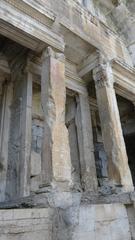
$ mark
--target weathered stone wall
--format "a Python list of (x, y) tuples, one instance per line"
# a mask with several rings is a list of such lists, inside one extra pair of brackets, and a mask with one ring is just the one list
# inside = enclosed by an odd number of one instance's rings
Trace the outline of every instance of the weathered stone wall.
[[(5, 173), (0, 172), (0, 191), (4, 194), (0, 196), (0, 201), (9, 200), (0, 204), (0, 229), (0, 240), (77, 240), (135, 240), (135, 213), (134, 209), (135, 194), (129, 167), (122, 131), (117, 103), (115, 86), (119, 84), (119, 92), (135, 102), (134, 80), (135, 72), (133, 67), (134, 59), (134, 31), (132, 27), (132, 21), (125, 25), (125, 19), (130, 15), (124, 1), (101, 0), (97, 1), (85, 0), (24, 0), (20, 1), (10, 0), (1, 0), (0, 13), (0, 33), (6, 37), (0, 37), (0, 51), (6, 55), (11, 69), (9, 81), (9, 85), (13, 91), (13, 99), (8, 92), (4, 99), (6, 108), (0, 108), (0, 119), (4, 111), (3, 126), (0, 142), (1, 157), (0, 162), (0, 170), (4, 166)], [(125, 134), (134, 133), (134, 118), (131, 123), (125, 122), (125, 115), (121, 121)], [(7, 70), (0, 58), (0, 73)], [(96, 88), (93, 94), (88, 87), (91, 81)], [(96, 110), (91, 110), (91, 98), (94, 98)], [(20, 46), (6, 38), (10, 38), (24, 46)], [(116, 33), (121, 28), (125, 28), (120, 31), (120, 35)], [(123, 21), (118, 24), (119, 16)], [(127, 49), (131, 50), (132, 59)], [(66, 100), (66, 89), (69, 94)], [(126, 45), (123, 40), (127, 36)], [(90, 117), (93, 116), (93, 124)], [(131, 21), (131, 16), (127, 19)]]
[[(88, 2), (86, 8), (84, 1), (78, 0), (62, 1), (52, 0), (48, 1), (46, 0), (42, 0), (41, 5), (42, 7), (46, 6), (48, 10), (52, 9), (51, 10), (57, 18), (57, 27), (56, 31), (60, 32), (63, 36), (64, 34), (65, 42), (67, 42), (65, 34), (63, 30), (63, 27), (71, 31), (79, 37), (83, 38), (83, 39), (102, 51), (107, 55), (109, 59), (118, 58), (124, 61), (130, 65), (132, 65), (131, 57), (128, 51), (124, 42), (115, 32), (117, 27), (114, 28), (115, 23), (108, 21), (106, 13), (110, 12), (110, 8), (113, 9), (114, 7), (110, 0), (105, 2), (105, 4), (100, 5), (99, 3), (105, 1), (93, 1), (95, 8), (91, 7), (89, 12), (89, 6), (93, 4)], [(106, 2), (109, 2), (109, 8), (106, 7)], [(106, 9), (106, 12), (102, 11), (102, 8)], [(71, 43), (72, 48), (72, 42), (70, 39)], [(63, 14), (64, 11), (64, 16)]]
[(127, 212), (130, 226), (131, 238), (133, 240), (135, 240), (135, 209), (133, 205), (128, 205), (127, 208)]
[(36, 240), (36, 239), (43, 240), (52, 240), (51, 235), (52, 237), (52, 220), (53, 210), (49, 209), (22, 209), (14, 210), (16, 209), (13, 209), (9, 210), (1, 210), (0, 213), (0, 240), (31, 240), (29, 239)]
[[(75, 206), (67, 211), (63, 209), (58, 208), (54, 210), (50, 208), (34, 209), (22, 209), (0, 210), (0, 240), (30, 240), (28, 239), (36, 240), (37, 238), (40, 240), (77, 240), (86, 240), (90, 239), (95, 240), (131, 240), (130, 228), (132, 228), (132, 239), (134, 239), (134, 232), (133, 225), (134, 217), (130, 208), (128, 210), (128, 214), (124, 205), (120, 204), (110, 204), (106, 205), (104, 204), (102, 205), (82, 205), (78, 208)], [(128, 216), (130, 214), (130, 218), (128, 221)]]
[(96, 240), (122, 240), (120, 239), (127, 240), (131, 240), (130, 230), (129, 229), (129, 224), (126, 209), (123, 205), (117, 204), (111, 204), (109, 205), (97, 205), (87, 206), (85, 205), (80, 207), (79, 216), (79, 223), (74, 232), (73, 237), (74, 240), (78, 239), (79, 240), (85, 240), (89, 239)]

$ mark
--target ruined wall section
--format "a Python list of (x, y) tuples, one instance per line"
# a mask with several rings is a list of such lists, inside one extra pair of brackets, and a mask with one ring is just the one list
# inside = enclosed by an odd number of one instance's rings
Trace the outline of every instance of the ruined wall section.
[[(0, 240), (18, 240), (31, 239), (36, 240), (37, 238), (40, 240), (77, 240), (75, 239), (84, 240), (90, 239), (94, 240), (103, 239), (112, 240), (129, 240), (134, 239), (134, 218), (132, 208), (132, 206), (130, 206), (127, 211), (125, 206), (121, 204), (112, 204), (88, 205), (84, 204), (78, 205), (77, 199), (73, 196), (73, 201), (71, 206), (69, 206), (64, 202), (63, 208), (62, 205), (56, 208), (51, 207), (49, 208), (42, 208), (24, 209), (20, 209), (0, 210)], [(57, 197), (54, 204), (59, 205)], [(71, 200), (69, 196), (67, 200)], [(129, 221), (128, 216), (130, 216)]]

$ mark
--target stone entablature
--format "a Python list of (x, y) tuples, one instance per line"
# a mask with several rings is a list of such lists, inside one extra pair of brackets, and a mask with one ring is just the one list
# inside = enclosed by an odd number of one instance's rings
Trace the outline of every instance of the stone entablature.
[[(44, 42), (51, 46), (59, 50), (64, 50), (64, 42), (66, 42), (65, 30), (67, 29), (70, 33), (70, 34), (74, 33), (77, 37), (82, 39), (91, 45), (101, 50), (111, 59), (118, 57), (120, 59), (122, 59), (126, 62), (132, 64), (130, 58), (122, 40), (113, 32), (106, 26), (101, 23), (95, 16), (93, 17), (86, 9), (82, 9), (77, 3), (72, 0), (69, 6), (66, 1), (65, 10), (68, 15), (63, 16), (63, 12), (59, 12), (61, 8), (57, 8), (57, 16), (55, 7), (58, 6), (56, 2), (47, 1), (47, 5), (45, 4), (46, 2), (42, 2), (42, 5), (38, 7), (37, 2), (35, 8), (34, 2), (23, 1), (23, 3), (17, 2), (12, 0), (10, 1), (1, 1), (1, 19), (4, 25), (8, 30), (8, 23), (6, 26), (6, 22), (10, 22), (13, 26), (18, 28), (18, 37), (20, 33), (19, 31), (26, 31), (29, 36), (29, 43), (29, 47), (37, 51), (41, 51), (44, 47)], [(44, 4), (48, 7), (49, 11), (43, 11)], [(24, 18), (24, 13), (27, 26), (20, 20)], [(1, 33), (7, 36), (7, 32), (4, 31), (4, 29), (1, 29)], [(27, 45), (28, 43), (26, 40), (23, 44), (23, 40), (21, 40), (21, 44)], [(11, 31), (8, 36), (14, 39)], [(64, 7), (62, 0), (58, 4)], [(34, 42), (30, 44), (31, 39)], [(34, 12), (32, 7), (34, 4)], [(70, 13), (68, 12), (71, 8)], [(101, 46), (101, 41), (102, 43), (102, 49)], [(12, 22), (9, 20), (12, 19)], [(9, 14), (5, 14), (6, 12)], [(61, 37), (60, 39), (59, 34)]]

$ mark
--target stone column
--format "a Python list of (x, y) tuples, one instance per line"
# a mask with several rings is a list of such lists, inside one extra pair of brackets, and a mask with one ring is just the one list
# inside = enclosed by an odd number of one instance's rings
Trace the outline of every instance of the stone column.
[(13, 97), (11, 107), (10, 131), (9, 135), (8, 152), (8, 165), (7, 174), (6, 195), (6, 200), (27, 196), (29, 195), (30, 169), (30, 164), (31, 142), (31, 123), (32, 117), (31, 119), (32, 101), (32, 74), (29, 72), (18, 71), (13, 79), (14, 79), (13, 86)]
[(77, 123), (78, 138), (80, 155), (80, 159), (81, 171), (82, 182), (83, 188), (87, 191), (93, 191), (97, 190), (97, 186), (98, 186), (97, 182), (97, 178), (95, 162), (94, 154), (93, 137), (92, 127), (90, 110), (90, 106), (87, 94), (85, 95), (79, 94), (79, 96), (77, 99), (78, 104), (77, 106), (76, 125)]
[(20, 185), (21, 189), (20, 190), (20, 194), (21, 196), (25, 196), (29, 195), (30, 187), (30, 167), (31, 147), (31, 139), (32, 119), (32, 83), (33, 79), (32, 75), (33, 74), (28, 71), (24, 76), (24, 79), (22, 89), (23, 90), (22, 95), (22, 106), (21, 125), (22, 134), (21, 143), (20, 163)]
[(2, 97), (0, 107), (1, 107), (0, 112), (1, 112), (0, 117), (1, 115), (0, 124), (0, 170), (0, 202), (4, 201), (5, 199), (6, 181), (7, 170), (8, 160), (8, 147), (9, 135), (10, 123), (10, 119), (11, 113), (10, 108), (12, 100), (13, 90), (13, 86), (12, 82), (8, 82), (4, 84), (2, 85), (4, 85), (2, 89)]
[(60, 53), (56, 53), (49, 47), (43, 52), (42, 59), (41, 86), (41, 93), (42, 105), (44, 117), (44, 135), (42, 157), (42, 171), (43, 181), (45, 185), (52, 183), (50, 182), (57, 183), (66, 183), (66, 187), (70, 183), (71, 179), (71, 166), (70, 151), (68, 137), (68, 133), (67, 129), (65, 125), (65, 101), (66, 97), (65, 76), (65, 63), (64, 55)]
[(108, 175), (111, 183), (116, 186), (121, 186), (124, 191), (133, 191), (133, 186), (132, 179), (128, 163), (128, 160), (121, 126), (119, 112), (115, 92), (113, 85), (114, 81), (113, 76), (112, 69), (109, 62), (106, 62), (103, 56), (100, 55), (99, 64), (93, 71), (93, 76), (95, 83), (97, 99), (98, 107), (100, 116), (102, 132), (105, 151), (106, 151), (108, 162)]

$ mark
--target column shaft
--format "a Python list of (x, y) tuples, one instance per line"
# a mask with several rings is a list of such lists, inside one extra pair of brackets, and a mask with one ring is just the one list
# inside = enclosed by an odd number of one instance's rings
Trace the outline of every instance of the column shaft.
[(2, 90), (3, 90), (2, 98), (1, 103), (1, 115), (0, 134), (0, 165), (1, 169), (0, 180), (0, 200), (1, 202), (5, 200), (6, 181), (7, 170), (8, 162), (8, 144), (9, 138), (10, 120), (11, 113), (10, 108), (11, 104), (13, 95), (13, 86), (12, 82), (5, 84)]
[(31, 142), (31, 125), (32, 117), (31, 119), (32, 101), (32, 76), (30, 72), (26, 73), (17, 71), (18, 72), (15, 78), (13, 90), (13, 97), (11, 107), (10, 131), (9, 135), (8, 152), (8, 165), (7, 174), (6, 195), (6, 199), (14, 199), (19, 197), (28, 196), (29, 194), (30, 170), (30, 164)]
[(86, 96), (81, 94), (79, 94), (78, 103), (77, 115), (76, 119), (77, 125), (78, 137), (80, 156), (80, 162), (81, 168), (82, 182), (83, 188), (87, 191), (93, 191), (97, 190), (97, 179), (95, 161), (94, 155), (93, 136), (92, 127), (90, 111), (90, 107), (88, 98), (87, 94)]
[(27, 72), (25, 76), (26, 76), (26, 79), (24, 79), (23, 90), (23, 102), (21, 122), (22, 133), (21, 146), (21, 154), (20, 169), (24, 169), (20, 171), (20, 186), (21, 184), (20, 194), (21, 196), (25, 196), (29, 195), (30, 187), (30, 166), (31, 146), (31, 139), (32, 119), (32, 74), (29, 72)]
[(57, 182), (71, 182), (71, 166), (70, 151), (68, 139), (68, 133), (67, 129), (65, 125), (65, 101), (66, 97), (65, 76), (65, 67), (64, 58), (63, 54), (55, 53), (52, 49), (48, 47), (46, 51), (43, 53), (42, 60), (41, 86), (41, 93), (42, 103), (44, 118), (44, 135), (42, 157), (42, 171), (43, 179), (44, 183), (51, 183), (52, 181)]
[(101, 62), (99, 66), (94, 69), (93, 74), (95, 82), (97, 99), (99, 111), (101, 123), (104, 145), (107, 156), (108, 162), (108, 175), (112, 183), (116, 185), (122, 186), (125, 191), (129, 191), (133, 189), (132, 179), (128, 163), (128, 160), (121, 126), (119, 112), (115, 92), (113, 85), (113, 75), (112, 70), (110, 64), (105, 62)]

